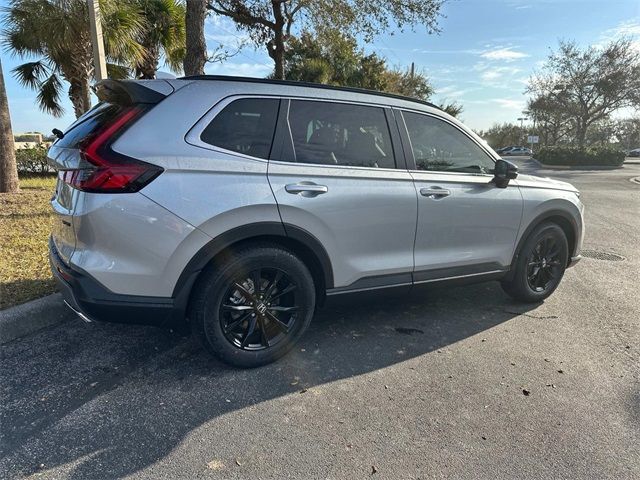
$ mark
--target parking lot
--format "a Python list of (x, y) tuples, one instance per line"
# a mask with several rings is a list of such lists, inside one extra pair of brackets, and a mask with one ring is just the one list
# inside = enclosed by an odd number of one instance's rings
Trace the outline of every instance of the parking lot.
[(149, 327), (83, 323), (70, 314), (64, 323), (2, 346), (0, 394), (0, 477), (71, 478), (471, 478), (640, 478), (640, 469), (640, 219), (640, 185), (629, 180), (640, 175), (640, 164), (612, 170), (539, 170), (534, 162), (515, 158), (522, 171), (570, 181), (581, 190), (586, 209), (585, 250), (613, 254), (609, 260), (586, 258), (568, 272), (556, 293), (541, 306), (513, 303), (496, 283), (415, 291), (409, 296), (362, 298), (352, 302), (332, 303), (320, 311), (298, 349), (276, 364), (253, 370), (237, 370), (217, 362), (188, 337)]

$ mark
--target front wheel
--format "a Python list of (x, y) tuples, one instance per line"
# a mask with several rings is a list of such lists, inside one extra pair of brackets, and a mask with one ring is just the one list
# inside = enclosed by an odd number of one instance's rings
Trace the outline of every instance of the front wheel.
[(546, 223), (539, 226), (534, 230), (526, 241), (516, 262), (514, 274), (509, 280), (503, 280), (501, 284), (504, 291), (515, 299), (529, 303), (542, 301), (551, 295), (559, 284), (564, 274), (568, 261), (568, 243), (565, 233), (557, 224)]
[(277, 246), (265, 245), (256, 245), (225, 256), (225, 261), (214, 263), (205, 271), (196, 288), (190, 307), (190, 318), (194, 334), (209, 351), (226, 363), (242, 367), (257, 367), (274, 361), (288, 352), (302, 335), (311, 321), (315, 306), (315, 290), (312, 277), (303, 262), (290, 252)]

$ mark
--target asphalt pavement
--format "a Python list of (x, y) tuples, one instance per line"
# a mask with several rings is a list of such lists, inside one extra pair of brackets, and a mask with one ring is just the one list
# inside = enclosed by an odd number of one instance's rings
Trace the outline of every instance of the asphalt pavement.
[(533, 161), (512, 158), (524, 172), (570, 181), (580, 189), (587, 209), (585, 249), (623, 256), (619, 261), (586, 258), (568, 272), (556, 293), (541, 305), (521, 305), (506, 297), (497, 283), (421, 290), (405, 296), (364, 298), (329, 305), (318, 314), (300, 346), (280, 362), (255, 370), (237, 370), (217, 362), (190, 339), (156, 328), (80, 322), (70, 314), (65, 322), (2, 346), (0, 372), (0, 478), (100, 479), (105, 478), (447, 478), (466, 479), (489, 478), (640, 478), (640, 251), (640, 186), (629, 179), (640, 176), (640, 164), (613, 170), (541, 171)]

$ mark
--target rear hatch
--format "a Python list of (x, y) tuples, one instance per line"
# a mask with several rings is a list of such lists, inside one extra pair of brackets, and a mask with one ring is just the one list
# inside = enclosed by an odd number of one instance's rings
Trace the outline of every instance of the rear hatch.
[(114, 194), (123, 194), (137, 192), (161, 173), (161, 168), (123, 155), (112, 150), (110, 146), (121, 134), (150, 109), (173, 91), (171, 85), (161, 80), (144, 82), (107, 80), (96, 84), (95, 91), (100, 102), (73, 123), (60, 138), (53, 143), (48, 152), (48, 162), (58, 173), (56, 189), (51, 201), (55, 216), (52, 227), (52, 240), (59, 256), (67, 264), (76, 246), (76, 238), (73, 217), (84, 195), (105, 193)]

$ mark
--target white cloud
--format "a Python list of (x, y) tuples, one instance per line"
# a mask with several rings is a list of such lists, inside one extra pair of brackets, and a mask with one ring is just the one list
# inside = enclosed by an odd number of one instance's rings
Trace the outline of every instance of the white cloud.
[(631, 20), (622, 21), (615, 27), (605, 30), (600, 36), (599, 42), (595, 46), (603, 47), (612, 41), (622, 38), (627, 38), (631, 40), (633, 48), (640, 53), (640, 20), (631, 19)]
[(505, 109), (517, 110), (521, 111), (525, 109), (526, 103), (524, 99), (494, 98), (496, 99), (491, 99), (491, 103), (492, 102)]
[(515, 75), (524, 71), (521, 68), (509, 66), (502, 66), (498, 67), (494, 66), (490, 63), (484, 62), (478, 62), (472, 67), (475, 71), (480, 72), (480, 76), (481, 84), (485, 86), (503, 86), (512, 81)]
[(239, 63), (228, 61), (227, 62), (221, 63), (208, 64), (205, 68), (205, 72), (208, 74), (212, 74), (240, 76), (263, 78), (273, 71), (273, 66), (265, 63)]
[(480, 56), (486, 59), (491, 60), (497, 60), (512, 61), (530, 56), (523, 52), (513, 50), (513, 47), (507, 47), (505, 48), (499, 48), (483, 52)]

